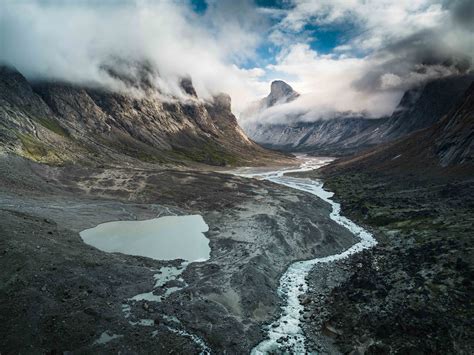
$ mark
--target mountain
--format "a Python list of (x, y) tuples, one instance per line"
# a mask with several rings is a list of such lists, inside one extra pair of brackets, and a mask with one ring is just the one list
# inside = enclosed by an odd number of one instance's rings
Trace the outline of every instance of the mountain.
[(253, 132), (252, 128), (254, 127), (253, 122), (246, 119), (256, 117), (262, 112), (267, 109), (274, 106), (291, 102), (298, 98), (300, 95), (289, 85), (285, 82), (280, 80), (276, 80), (271, 83), (270, 88), (270, 93), (265, 97), (260, 100), (256, 101), (252, 103), (241, 113), (242, 123), (243, 127), (248, 135), (248, 131)]
[(278, 150), (294, 152), (312, 152), (316, 151), (321, 154), (327, 154), (336, 155), (354, 152), (354, 147), (368, 147), (357, 139), (368, 132), (376, 134), (375, 129), (382, 123), (386, 121), (386, 118), (378, 119), (368, 119), (362, 116), (342, 116), (331, 119), (321, 120), (313, 122), (299, 122), (288, 124), (249, 124), (244, 127), (248, 135), (254, 140), (265, 147)]
[(471, 177), (474, 170), (474, 83), (472, 83), (458, 103), (447, 115), (430, 127), (415, 132), (407, 136), (388, 143), (382, 144), (354, 157), (342, 159), (326, 169), (327, 173), (343, 172), (360, 170), (369, 171), (375, 171), (392, 175), (407, 174), (423, 176), (427, 175), (438, 176), (450, 175)]
[(392, 140), (403, 136), (420, 129), (430, 127), (460, 103), (464, 94), (474, 80), (474, 74), (467, 75), (453, 76), (434, 80), (421, 87), (417, 87), (406, 92), (389, 120), (381, 128), (384, 132), (383, 141)]
[(277, 104), (286, 103), (290, 102), (294, 100), (300, 96), (290, 85), (280, 80), (276, 80), (271, 83), (271, 88), (269, 95), (262, 100), (262, 106), (267, 107), (271, 107)]
[(130, 90), (123, 91), (53, 82), (30, 83), (14, 68), (0, 67), (0, 141), (2, 148), (39, 162), (62, 163), (69, 161), (139, 161), (153, 163), (176, 163), (197, 162), (214, 165), (250, 164), (258, 160), (262, 161), (282, 158), (282, 156), (262, 148), (249, 139), (239, 126), (235, 117), (232, 113), (230, 97), (224, 94), (217, 95), (210, 101), (199, 100), (189, 77), (180, 82), (185, 99), (164, 97), (153, 84), (153, 76), (158, 75), (151, 67), (143, 66), (138, 80), (107, 69)]
[[(324, 120), (320, 119), (313, 122), (299, 122), (297, 118), (291, 119), (289, 124), (267, 124), (246, 118), (244, 128), (249, 137), (264, 146), (284, 151), (300, 151), (318, 154), (344, 155), (354, 153), (381, 143), (394, 140), (417, 130), (429, 127), (440, 119), (461, 100), (464, 93), (474, 79), (474, 74), (449, 77), (435, 80), (424, 85), (409, 90), (405, 93), (391, 116), (377, 119), (368, 119), (362, 115), (356, 116), (342, 113), (334, 118)], [(276, 100), (275, 105), (280, 104)]]

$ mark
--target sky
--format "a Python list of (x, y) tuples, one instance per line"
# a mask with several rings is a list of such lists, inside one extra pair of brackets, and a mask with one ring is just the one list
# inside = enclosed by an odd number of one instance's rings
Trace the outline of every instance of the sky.
[(198, 95), (204, 100), (211, 100), (213, 95), (224, 91), (232, 96), (232, 110), (238, 115), (251, 103), (267, 95), (272, 80), (283, 79), (302, 95), (299, 99), (267, 114), (241, 118), (254, 120), (283, 121), (294, 113), (308, 121), (333, 117), (339, 112), (363, 113), (370, 118), (391, 114), (405, 90), (437, 78), (465, 72), (470, 69), (474, 54), (474, 1), (466, 0), (178, 0), (1, 0), (0, 5), (0, 62), (15, 66), (30, 80), (57, 80), (92, 86), (103, 86), (116, 90), (126, 90), (123, 84), (103, 69), (118, 62), (127, 75), (139, 75), (139, 63), (150, 62), (157, 71), (156, 84), (162, 94), (180, 98), (186, 98), (179, 85), (180, 77), (191, 76)]

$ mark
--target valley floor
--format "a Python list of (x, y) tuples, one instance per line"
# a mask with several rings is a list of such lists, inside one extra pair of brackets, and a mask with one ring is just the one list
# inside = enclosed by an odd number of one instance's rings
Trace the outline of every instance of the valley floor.
[[(69, 166), (58, 167), (36, 164), (18, 157), (2, 155), (0, 161), (0, 331), (1, 353), (61, 352), (65, 351), (113, 353), (174, 352), (198, 353), (208, 348), (216, 352), (247, 353), (265, 337), (263, 325), (272, 323), (279, 315), (282, 302), (277, 293), (280, 276), (295, 261), (340, 253), (357, 242), (352, 234), (328, 218), (330, 205), (303, 192), (268, 182), (201, 170), (92, 167)], [(338, 173), (324, 176), (326, 186), (342, 205), (342, 213), (374, 233), (380, 243), (375, 248), (329, 264), (317, 265), (308, 276), (309, 292), (301, 299), (304, 309), (301, 315), (308, 349), (324, 353), (351, 353), (470, 354), (473, 349), (473, 242), (472, 237), (474, 190), (472, 178), (428, 180), (391, 177), (380, 174)], [(179, 267), (180, 261), (165, 262), (115, 253), (105, 253), (83, 243), (78, 232), (107, 221), (151, 219), (158, 216), (200, 213), (209, 226), (211, 257), (207, 262), (190, 264), (182, 275), (183, 280), (171, 280), (154, 291), (155, 275), (172, 266)], [(181, 289), (160, 302), (129, 299), (137, 294), (151, 292), (161, 295), (171, 288)], [(318, 171), (303, 173), (307, 176), (322, 177)]]
[[(174, 352), (197, 353), (208, 347), (217, 352), (246, 353), (264, 338), (263, 326), (278, 317), (281, 301), (277, 293), (279, 279), (290, 263), (298, 260), (334, 254), (346, 249), (355, 242), (353, 235), (328, 218), (330, 208), (328, 204), (305, 193), (264, 181), (251, 180), (209, 171), (69, 166), (59, 167), (38, 164), (16, 157), (2, 154), (0, 161), (0, 312), (0, 350), (4, 353), (60, 353), (64, 351), (114, 353), (165, 353)], [(190, 264), (182, 275), (183, 280), (171, 280), (155, 293), (162, 294), (167, 288), (188, 286), (159, 302), (129, 300), (133, 296), (153, 290), (155, 281), (153, 276), (167, 266), (179, 266), (179, 261), (165, 262), (115, 253), (105, 253), (83, 243), (79, 231), (107, 221), (145, 219), (167, 215), (200, 213), (210, 228), (206, 236), (210, 239), (211, 257), (207, 262)]]

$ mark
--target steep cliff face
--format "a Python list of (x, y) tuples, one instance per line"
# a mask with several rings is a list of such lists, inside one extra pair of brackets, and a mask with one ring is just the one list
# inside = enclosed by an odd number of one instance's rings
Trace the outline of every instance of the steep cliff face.
[(398, 140), (380, 145), (354, 157), (343, 159), (324, 169), (328, 173), (354, 171), (375, 171), (394, 176), (402, 175), (423, 176), (437, 176), (454, 174), (455, 176), (471, 178), (474, 171), (474, 84), (472, 84), (464, 95), (460, 103), (439, 121), (430, 127), (415, 132)]
[[(474, 79), (474, 75), (461, 75), (435, 80), (424, 85), (407, 91), (402, 98), (394, 113), (389, 117), (377, 119), (368, 119), (363, 116), (352, 117), (342, 114), (338, 117), (325, 120), (317, 120), (313, 122), (298, 122), (297, 117), (289, 120), (293, 123), (285, 124), (267, 124), (249, 120), (244, 127), (248, 135), (254, 140), (264, 146), (286, 151), (302, 151), (322, 154), (343, 155), (357, 152), (384, 142), (391, 141), (432, 125), (459, 103), (464, 93)], [(280, 103), (276, 101), (276, 106)]]
[(389, 140), (401, 137), (417, 130), (429, 127), (438, 121), (452, 109), (460, 103), (464, 94), (474, 80), (474, 75), (464, 75), (460, 76), (455, 76), (434, 80), (421, 87), (415, 88), (406, 92), (402, 98), (397, 108), (385, 126), (381, 127), (385, 132), (384, 139)]
[(434, 127), (434, 137), (435, 145), (434, 150), (439, 159), (440, 163), (443, 167), (463, 164), (474, 166), (474, 82), (467, 91), (463, 100), (453, 112), (447, 116)]
[(262, 105), (266, 107), (271, 107), (277, 104), (286, 103), (290, 102), (294, 100), (300, 96), (296, 91), (294, 91), (292, 87), (285, 82), (280, 80), (276, 80), (271, 83), (270, 92), (268, 96), (262, 100)]
[[(68, 132), (60, 125), (54, 113), (48, 105), (37, 95), (24, 77), (14, 69), (0, 66), (0, 150), (7, 150), (27, 157), (36, 160), (54, 162), (58, 162), (64, 159), (66, 155), (73, 156), (70, 149)], [(76, 151), (81, 152), (81, 148), (77, 147)]]
[(144, 75), (143, 82), (133, 84), (130, 78), (123, 79), (125, 84), (130, 84), (136, 90), (128, 92), (119, 92), (95, 88), (90, 88), (61, 83), (44, 82), (31, 85), (22, 75), (13, 69), (2, 67), (0, 71), (0, 107), (1, 121), (0, 137), (3, 147), (38, 161), (50, 162), (53, 154), (54, 161), (139, 159), (148, 162), (179, 162), (194, 161), (215, 165), (242, 164), (263, 159), (279, 159), (280, 155), (263, 149), (248, 138), (239, 127), (231, 109), (230, 97), (223, 94), (215, 97), (213, 101), (206, 102), (198, 98), (189, 78), (182, 79), (181, 84), (185, 97), (177, 98), (164, 97)]
[(292, 87), (283, 81), (279, 80), (271, 82), (270, 88), (270, 92), (266, 97), (252, 103), (242, 112), (240, 116), (243, 128), (248, 135), (253, 134), (257, 135), (260, 133), (257, 127), (260, 123), (255, 119), (263, 112), (267, 109), (276, 106), (294, 101), (300, 96)]
[(246, 126), (247, 132), (252, 139), (266, 147), (286, 151), (317, 152), (321, 154), (326, 154), (337, 155), (350, 153), (357, 149), (370, 146), (359, 140), (364, 134), (377, 134), (376, 128), (386, 120), (385, 118), (379, 119), (368, 119), (364, 117), (338, 117), (325, 120), (320, 120), (313, 122), (299, 122), (291, 124), (274, 124), (270, 125), (260, 124), (255, 124), (251, 126)]

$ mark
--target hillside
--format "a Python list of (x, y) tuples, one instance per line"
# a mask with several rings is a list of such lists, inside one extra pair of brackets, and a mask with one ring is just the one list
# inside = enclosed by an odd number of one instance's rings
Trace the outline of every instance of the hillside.
[(128, 87), (130, 91), (113, 91), (95, 87), (89, 87), (53, 82), (30, 83), (15, 69), (0, 67), (0, 142), (3, 149), (39, 162), (59, 164), (70, 161), (88, 163), (137, 162), (179, 164), (196, 162), (212, 165), (233, 165), (263, 163), (285, 158), (281, 155), (265, 150), (250, 140), (241, 129), (231, 111), (231, 98), (221, 93), (208, 102), (199, 99), (189, 79), (183, 79), (181, 85), (185, 98), (164, 97), (152, 83), (153, 76), (158, 74), (149, 67), (143, 66), (144, 76), (134, 80), (115, 74)]
[(474, 84), (471, 84), (460, 103), (439, 121), (430, 127), (390, 143), (378, 146), (351, 158), (342, 159), (334, 164), (324, 169), (327, 174), (338, 173), (360, 170), (371, 171), (388, 174), (402, 174), (428, 178), (430, 175), (432, 178), (453, 175), (461, 177), (470, 177), (473, 171), (474, 153), (473, 139), (474, 135)]
[(474, 85), (470, 86), (459, 104), (443, 118), (432, 126), (391, 143), (385, 144), (351, 158), (343, 158), (321, 170), (327, 190), (333, 191), (342, 205), (343, 213), (373, 231), (380, 243), (377, 247), (336, 266), (351, 272), (344, 277), (328, 292), (324, 309), (316, 308), (318, 295), (317, 288), (321, 286), (321, 270), (314, 270), (310, 279), (315, 288), (310, 293), (315, 305), (310, 310), (324, 316), (308, 322), (305, 329), (308, 334), (318, 333), (321, 323), (341, 352), (355, 351), (370, 353), (470, 354), (474, 346), (471, 335), (473, 331), (472, 280), (474, 269), (472, 229), (474, 221), (474, 159), (473, 141), (474, 127)]

